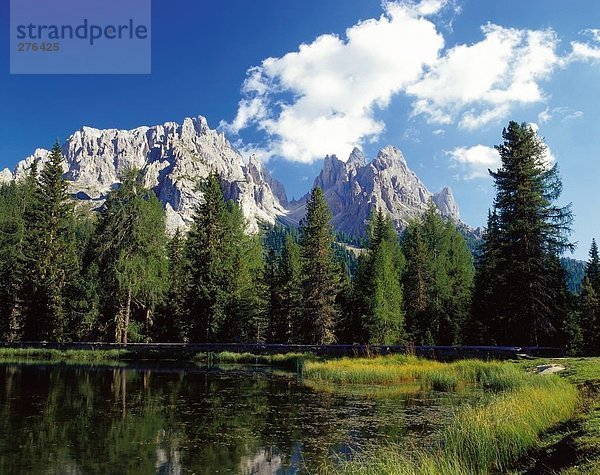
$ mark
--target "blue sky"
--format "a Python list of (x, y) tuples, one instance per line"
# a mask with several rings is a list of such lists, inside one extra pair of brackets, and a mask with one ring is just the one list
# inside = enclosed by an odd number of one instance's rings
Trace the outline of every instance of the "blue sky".
[(510, 120), (535, 123), (548, 145), (551, 159), (559, 163), (564, 189), (562, 202), (572, 202), (575, 219), (573, 240), (580, 242), (575, 257), (585, 258), (592, 237), (600, 238), (600, 198), (597, 190), (600, 176), (600, 112), (596, 100), (600, 95), (600, 2), (581, 0), (508, 0), (503, 2), (482, 0), (403, 2), (328, 0), (266, 0), (218, 2), (184, 0), (152, 1), (152, 73), (148, 75), (9, 75), (9, 2), (1, 2), (0, 93), (0, 167), (11, 167), (38, 147), (49, 147), (56, 138), (63, 140), (83, 125), (105, 128), (127, 128), (181, 120), (187, 116), (205, 115), (213, 128), (218, 126), (247, 153), (256, 152), (296, 198), (308, 190), (326, 152), (344, 159), (352, 146), (359, 145), (370, 158), (387, 143), (397, 145), (404, 153), (409, 164), (433, 192), (447, 185), (453, 187), (464, 221), (474, 226), (482, 225), (493, 198), (493, 187), (484, 170), (498, 161), (490, 147), (500, 142), (502, 128)]

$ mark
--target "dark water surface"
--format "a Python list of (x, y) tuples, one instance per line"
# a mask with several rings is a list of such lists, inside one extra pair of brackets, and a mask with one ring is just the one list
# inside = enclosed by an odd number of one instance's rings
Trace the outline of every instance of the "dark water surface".
[(47, 364), (7, 364), (0, 364), (0, 473), (5, 474), (211, 474), (215, 473), (272, 474), (302, 473), (307, 469), (313, 473), (323, 464), (375, 442), (397, 441), (409, 447), (431, 443), (436, 429), (447, 420), (460, 398), (443, 396), (439, 393), (420, 393), (383, 398), (333, 393), (309, 388), (295, 374), (250, 367), (211, 368), (159, 365), (140, 365), (124, 367)]

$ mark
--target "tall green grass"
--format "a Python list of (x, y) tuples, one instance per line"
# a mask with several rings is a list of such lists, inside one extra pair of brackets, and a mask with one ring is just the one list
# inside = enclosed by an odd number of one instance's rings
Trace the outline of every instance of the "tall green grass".
[(337, 384), (397, 384), (418, 382), (425, 388), (446, 391), (455, 391), (460, 385), (471, 384), (477, 384), (487, 390), (500, 391), (520, 386), (526, 376), (522, 371), (512, 365), (495, 362), (485, 362), (477, 360), (464, 360), (452, 363), (445, 363), (408, 356), (394, 356), (390, 357), (362, 358), (345, 358), (321, 362), (309, 361), (304, 365), (303, 372), (304, 377), (313, 381), (325, 381)]
[(296, 370), (300, 370), (306, 361), (316, 361), (320, 359), (313, 354), (305, 353), (294, 353), (266, 355), (247, 353), (221, 352), (219, 353), (199, 353), (195, 355), (195, 361), (207, 364), (255, 364), (276, 366)]
[(35, 348), (0, 348), (0, 361), (5, 360), (32, 360), (55, 361), (110, 361), (123, 359), (131, 354), (125, 349), (100, 350), (78, 350), (70, 349), (66, 350)]
[(429, 451), (421, 450), (409, 454), (400, 446), (393, 445), (369, 450), (357, 455), (354, 460), (337, 467), (328, 467), (325, 472), (372, 475), (387, 474), (409, 475), (424, 474), (484, 474), (492, 472), (503, 472), (524, 452), (538, 443), (540, 434), (572, 415), (577, 403), (577, 389), (568, 382), (555, 376), (543, 376), (528, 374), (514, 364), (473, 360), (444, 363), (403, 356), (336, 360), (306, 363), (302, 374), (308, 381), (327, 382), (343, 387), (347, 385), (374, 385), (390, 386), (417, 383), (423, 388), (452, 391), (464, 385), (475, 385), (490, 393), (479, 405), (459, 407), (451, 424), (442, 430), (440, 446)]

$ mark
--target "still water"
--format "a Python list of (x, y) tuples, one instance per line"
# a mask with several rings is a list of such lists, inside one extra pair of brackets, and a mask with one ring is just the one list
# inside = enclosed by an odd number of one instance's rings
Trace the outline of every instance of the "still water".
[(298, 375), (256, 367), (205, 368), (194, 366), (140, 365), (123, 367), (52, 364), (12, 364), (0, 364), (0, 474), (203, 474), (224, 473), (247, 474), (291, 474), (317, 471), (325, 462), (333, 463), (374, 442), (390, 441), (403, 443), (408, 448), (433, 443), (436, 429), (447, 420), (460, 398), (444, 396), (440, 393), (410, 393), (381, 398), (367, 395), (318, 390), (303, 383)]

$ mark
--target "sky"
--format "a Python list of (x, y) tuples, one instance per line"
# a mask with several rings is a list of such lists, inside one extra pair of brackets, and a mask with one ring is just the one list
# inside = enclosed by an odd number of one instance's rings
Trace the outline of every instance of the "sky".
[(460, 206), (462, 220), (472, 226), (483, 226), (494, 196), (493, 183), (486, 170), (499, 165), (493, 146), (502, 142), (502, 129), (510, 120), (531, 123), (546, 141), (549, 160), (558, 163), (564, 187), (561, 204), (572, 203), (575, 219), (572, 240), (579, 243), (573, 257), (585, 259), (592, 237), (600, 238), (600, 107), (600, 2), (589, 0), (436, 0), (410, 1), (350, 0), (257, 0), (249, 1), (152, 0), (152, 73), (135, 75), (9, 75), (9, 1), (1, 0), (0, 11), (0, 168), (11, 167), (38, 148), (49, 148), (56, 139), (63, 141), (83, 126), (126, 129), (204, 115), (212, 128), (218, 128), (247, 156), (254, 152), (286, 187), (289, 196), (299, 197), (309, 190), (326, 154), (335, 154), (344, 161), (356, 145), (372, 159), (382, 147), (392, 143), (402, 150), (408, 163), (432, 192), (450, 185)]

